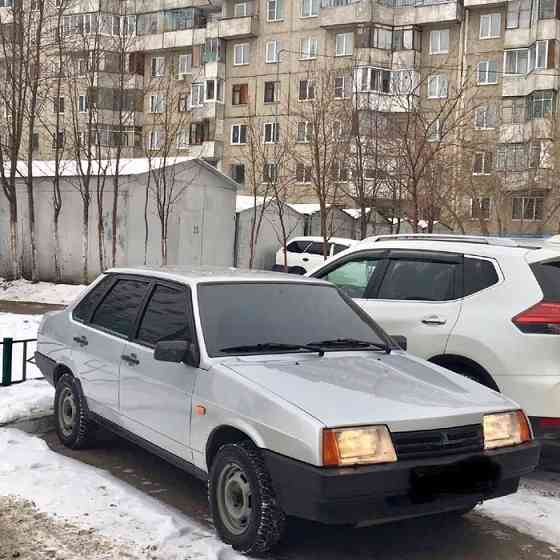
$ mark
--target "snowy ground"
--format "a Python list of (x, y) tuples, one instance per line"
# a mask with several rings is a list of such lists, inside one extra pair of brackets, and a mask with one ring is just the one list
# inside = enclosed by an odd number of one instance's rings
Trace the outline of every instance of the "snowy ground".
[(53, 408), (54, 389), (45, 379), (39, 379), (35, 380), (30, 380), (20, 384), (12, 385), (8, 387), (0, 387), (0, 426), (23, 419), (51, 413)]
[[(213, 534), (190, 518), (116, 479), (106, 472), (52, 452), (43, 440), (14, 429), (2, 428), (0, 432), (0, 496), (14, 495), (33, 502), (39, 511), (87, 531), (92, 530), (94, 536), (109, 539), (114, 546), (128, 549), (131, 559), (209, 559), (230, 560), (241, 557), (220, 542)], [(92, 556), (99, 559), (107, 556)]]
[(0, 300), (16, 301), (66, 305), (72, 302), (84, 289), (84, 285), (77, 285), (59, 284), (44, 282), (32, 283), (26, 280), (22, 279), (14, 281), (7, 281), (0, 278)]

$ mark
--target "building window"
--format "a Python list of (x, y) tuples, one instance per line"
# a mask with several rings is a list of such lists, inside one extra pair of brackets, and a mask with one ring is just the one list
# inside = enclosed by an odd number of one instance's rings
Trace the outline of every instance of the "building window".
[(148, 148), (151, 150), (156, 150), (160, 148), (162, 143), (162, 133), (161, 129), (152, 129), (149, 134), (148, 143)]
[(245, 184), (245, 165), (242, 163), (236, 163), (231, 165), (231, 178), (239, 184)]
[(449, 51), (449, 32), (448, 28), (443, 30), (434, 30), (430, 32), (430, 54), (447, 54)]
[(151, 57), (151, 77), (163, 77), (165, 72), (165, 58), (161, 56), (156, 57)]
[(53, 100), (53, 112), (63, 114), (65, 111), (65, 98), (63, 97), (55, 97)]
[(87, 113), (89, 109), (89, 99), (87, 95), (81, 95), (80, 94), (79, 99), (78, 109), (80, 113)]
[(283, 17), (283, 6), (284, 0), (267, 0), (267, 19), (269, 22), (280, 21)]
[(556, 0), (539, 0), (538, 5), (538, 19), (551, 19), (556, 17)]
[(528, 49), (517, 49), (513, 50), (505, 51), (504, 56), (504, 66), (506, 74), (527, 74), (529, 66), (529, 53)]
[(191, 145), (202, 145), (205, 139), (205, 134), (204, 127), (203, 123), (192, 123), (190, 126), (189, 137), (189, 141)]
[(156, 94), (150, 96), (150, 113), (163, 113), (165, 105), (165, 99), (163, 95)]
[(248, 3), (246, 2), (239, 2), (234, 5), (233, 17), (244, 17), (248, 16)]
[(440, 121), (438, 118), (429, 124), (426, 137), (428, 142), (437, 142), (441, 140), (441, 130)]
[(300, 59), (307, 60), (316, 58), (318, 54), (318, 38), (308, 37), (307, 38), (300, 40)]
[(219, 79), (210, 79), (206, 80), (205, 93), (205, 101), (210, 102), (223, 102), (223, 80)]
[(390, 93), (391, 89), (391, 72), (392, 71), (380, 68), (363, 68), (361, 76), (361, 91), (368, 91), (382, 93)]
[(300, 17), (314, 17), (319, 15), (319, 0), (300, 0)]
[(268, 81), (264, 85), (264, 103), (273, 103), (278, 101), (279, 99), (280, 86), (280, 82)]
[(495, 14), (486, 14), (480, 16), (480, 31), (479, 35), (480, 39), (486, 39), (499, 38), (501, 35), (501, 16), (500, 12)]
[(244, 105), (248, 104), (248, 84), (244, 83), (242, 84), (234, 84), (232, 87), (232, 105)]
[(554, 113), (554, 91), (541, 91), (532, 93), (527, 99), (527, 116), (528, 120), (539, 118), (543, 118)]
[(471, 218), (475, 219), (490, 220), (490, 215), (491, 203), (489, 197), (483, 197), (479, 198), (471, 198)]
[[(544, 40), (540, 41), (537, 41), (529, 47), (529, 58), (528, 71), (530, 72), (536, 69), (545, 69), (549, 67), (548, 60), (549, 55), (548, 40)], [(554, 50), (550, 53), (553, 54)]]
[(334, 95), (336, 99), (342, 99), (346, 97), (345, 80), (345, 76), (337, 76), (335, 77), (334, 86)]
[(192, 68), (193, 56), (191, 52), (186, 54), (179, 55), (178, 62), (178, 76), (184, 76), (192, 73)]
[(351, 56), (353, 53), (353, 40), (354, 36), (352, 32), (345, 32), (336, 34), (335, 41), (335, 56)]
[(491, 174), (493, 167), (493, 154), (490, 152), (477, 152), (474, 154), (473, 171), (473, 175), (487, 175)]
[(64, 147), (65, 141), (65, 131), (63, 130), (59, 130), (53, 135), (52, 142), (52, 148), (55, 149), (61, 149)]
[(189, 145), (189, 129), (178, 129), (176, 136), (176, 149), (181, 150), (188, 149)]
[(348, 182), (349, 174), (348, 168), (343, 161), (335, 162), (334, 171), (334, 178), (336, 182), (342, 182), (340, 183)]
[(315, 98), (315, 94), (314, 85), (313, 81), (305, 79), (306, 80), (300, 80), (299, 85), (299, 101), (311, 100)]
[(249, 64), (249, 44), (244, 43), (242, 44), (238, 44), (234, 46), (234, 65), (238, 66), (241, 65), (245, 65)]
[(498, 146), (496, 158), (496, 169), (504, 171), (521, 171), (528, 168), (528, 147), (526, 144), (518, 143), (513, 143), (511, 144), (502, 144)]
[(307, 184), (311, 183), (312, 171), (310, 165), (306, 165), (303, 163), (296, 163), (296, 182), (300, 184)]
[(397, 51), (400, 50), (421, 50), (420, 32), (415, 29), (409, 28), (407, 29), (394, 29), (392, 32), (392, 49)]
[(525, 112), (527, 105), (526, 97), (512, 97), (503, 99), (502, 104), (502, 122), (505, 124), (519, 124), (525, 122)]
[(435, 74), (437, 75), (430, 76), (428, 80), (428, 98), (447, 98), (448, 92), (448, 78), (446, 74)]
[(265, 62), (268, 64), (278, 63), (279, 62), (278, 58), (279, 54), (279, 40), (271, 40), (266, 43), (265, 54)]
[(497, 83), (497, 62), (494, 60), (487, 60), (478, 62), (477, 71), (477, 83), (480, 85), (488, 85)]
[(301, 143), (310, 143), (311, 126), (309, 121), (299, 121), (297, 124), (297, 131), (296, 142)]
[(274, 162), (268, 162), (264, 164), (263, 171), (263, 182), (273, 182), (277, 181), (278, 177), (278, 164)]
[(191, 86), (191, 107), (199, 107), (203, 106), (204, 102), (205, 94), (205, 86), (204, 82), (193, 82)]
[(231, 130), (231, 145), (241, 145), (247, 143), (247, 125), (243, 124), (233, 124)]
[(513, 197), (512, 202), (512, 220), (540, 221), (543, 219), (544, 211), (543, 213), (544, 205), (544, 197)]
[(32, 135), (32, 150), (35, 151), (39, 150), (39, 133), (34, 132)]
[(475, 112), (475, 129), (492, 129), (496, 128), (497, 118), (497, 113), (495, 105), (484, 105), (477, 108)]
[(271, 144), (278, 143), (279, 139), (279, 122), (274, 122), (272, 123), (264, 123), (264, 143)]

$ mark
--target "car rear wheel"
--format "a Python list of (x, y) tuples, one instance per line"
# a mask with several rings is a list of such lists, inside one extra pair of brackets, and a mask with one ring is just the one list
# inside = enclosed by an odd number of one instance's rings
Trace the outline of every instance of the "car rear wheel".
[(259, 450), (249, 440), (238, 443), (225, 445), (220, 448), (213, 462), (209, 479), (209, 502), (216, 530), (222, 540), (240, 552), (259, 555), (271, 550), (280, 540), (285, 530), (285, 516), (276, 499), (270, 478)]
[(64, 374), (58, 381), (56, 386), (54, 406), (56, 431), (61, 442), (66, 446), (73, 449), (77, 449), (85, 447), (91, 442), (94, 427), (92, 423), (88, 418), (86, 401), (78, 381), (70, 374)]

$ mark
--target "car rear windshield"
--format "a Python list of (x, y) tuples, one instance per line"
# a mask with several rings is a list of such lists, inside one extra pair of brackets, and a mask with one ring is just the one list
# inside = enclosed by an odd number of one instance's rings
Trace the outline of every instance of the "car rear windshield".
[(560, 301), (560, 261), (550, 261), (548, 262), (539, 262), (531, 264), (530, 267), (543, 293), (544, 299), (548, 301)]
[[(232, 355), (231, 351), (225, 353), (223, 349), (236, 347), (274, 344), (281, 345), (303, 345), (319, 341), (342, 339), (354, 339), (375, 344), (385, 344), (384, 336), (377, 325), (344, 298), (335, 287), (299, 283), (228, 283), (224, 284), (204, 284), (199, 286), (198, 293), (201, 321), (208, 354), (212, 357)], [(238, 352), (246, 354), (272, 353), (270, 349), (259, 351)], [(278, 348), (278, 352), (289, 351)]]

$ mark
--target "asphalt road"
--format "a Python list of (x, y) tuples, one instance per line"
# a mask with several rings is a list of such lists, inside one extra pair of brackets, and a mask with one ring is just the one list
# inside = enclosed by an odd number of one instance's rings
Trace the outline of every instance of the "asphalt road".
[[(472, 512), (462, 519), (453, 519), (448, 516), (407, 521), (360, 529), (328, 527), (306, 522), (297, 522), (290, 525), (285, 543), (271, 558), (278, 560), (454, 560), (530, 560), (560, 559), (560, 552), (549, 545), (522, 534), (506, 526)], [(54, 451), (108, 471), (115, 476), (159, 500), (176, 508), (207, 526), (211, 526), (208, 509), (205, 485), (157, 457), (117, 437), (103, 434), (93, 449), (78, 451), (72, 451), (61, 446), (55, 434), (51, 432), (43, 437)], [(560, 476), (541, 471), (532, 476), (536, 484), (559, 484)]]

